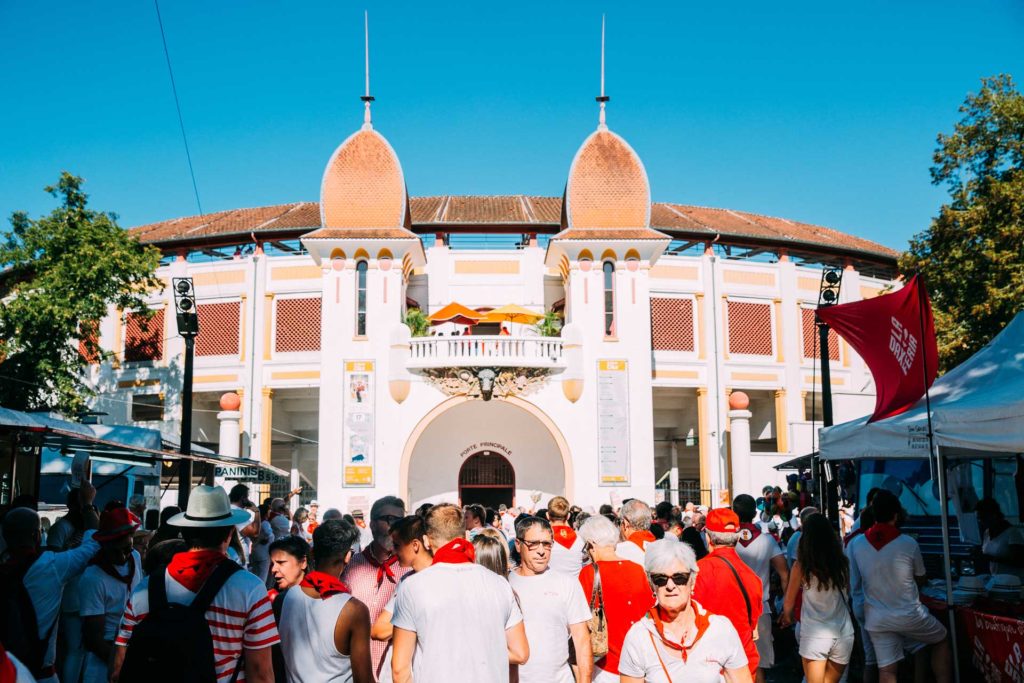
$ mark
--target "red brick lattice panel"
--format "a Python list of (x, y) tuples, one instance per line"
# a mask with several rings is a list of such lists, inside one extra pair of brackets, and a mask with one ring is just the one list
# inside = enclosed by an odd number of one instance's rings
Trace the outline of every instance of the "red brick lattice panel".
[(771, 309), (771, 304), (735, 301), (729, 300), (727, 304), (728, 348), (730, 354), (773, 356), (773, 335)]
[(79, 354), (83, 361), (89, 364), (94, 364), (100, 362), (100, 354), (97, 323), (80, 323), (79, 330), (82, 337), (79, 341), (78, 348)]
[[(807, 359), (820, 358), (820, 346), (817, 342), (818, 332), (815, 322), (815, 310), (808, 308), (801, 308), (802, 337), (803, 349), (803, 357)], [(829, 329), (828, 337), (829, 341), (829, 359), (833, 361), (840, 361), (840, 340), (835, 330)]]
[(684, 298), (651, 298), (652, 349), (656, 350), (677, 351), (695, 351), (694, 329), (694, 303), (692, 299)]
[(309, 298), (299, 298), (277, 299), (276, 304), (276, 321), (275, 352), (280, 353), (312, 351), (320, 351), (321, 339), (321, 300), (318, 296)]
[(136, 313), (127, 314), (125, 322), (126, 327), (125, 340), (124, 361), (129, 362), (155, 361), (163, 359), (164, 339), (164, 317), (165, 311), (161, 309), (148, 319), (144, 314)]
[(514, 486), (514, 472), (508, 460), (498, 454), (489, 452), (472, 455), (463, 465), (459, 474), (459, 486)]
[(196, 356), (237, 356), (240, 352), (240, 339), (239, 334), (241, 301), (199, 304), (197, 310), (200, 328), (200, 332), (196, 339)]

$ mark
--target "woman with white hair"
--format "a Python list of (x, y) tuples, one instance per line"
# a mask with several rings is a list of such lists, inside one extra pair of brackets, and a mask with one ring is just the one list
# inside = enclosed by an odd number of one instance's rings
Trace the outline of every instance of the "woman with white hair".
[(669, 540), (660, 540), (649, 545), (645, 557), (645, 569), (657, 602), (642, 619), (631, 627), (625, 638), (619, 663), (621, 683), (669, 683), (683, 681), (690, 683), (710, 683), (724, 680), (730, 683), (750, 683), (752, 679), (740, 638), (729, 620), (722, 616), (710, 614), (690, 597), (698, 568), (694, 552), (687, 544)]
[(655, 603), (643, 567), (616, 554), (616, 546), (620, 538), (618, 528), (604, 516), (589, 516), (578, 529), (578, 536), (584, 541), (584, 552), (591, 561), (580, 571), (580, 581), (585, 595), (592, 608), (601, 608), (607, 626), (608, 653), (596, 661), (592, 680), (602, 683), (618, 683), (620, 679), (618, 665), (622, 645), (627, 632)]

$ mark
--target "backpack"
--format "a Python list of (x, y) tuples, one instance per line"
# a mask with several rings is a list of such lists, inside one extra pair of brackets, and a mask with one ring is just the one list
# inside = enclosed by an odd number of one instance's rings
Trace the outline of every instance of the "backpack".
[(24, 578), (38, 557), (26, 562), (11, 562), (0, 565), (0, 639), (7, 651), (15, 655), (36, 677), (42, 677), (43, 662), (49, 641), (57, 621), (56, 618), (42, 640), (38, 638), (38, 624), (37, 617), (29, 592), (24, 584)]
[[(124, 683), (216, 683), (215, 658), (212, 637), (205, 613), (217, 594), (232, 575), (241, 569), (237, 563), (227, 560), (221, 562), (207, 579), (191, 604), (185, 605), (169, 602), (167, 598), (165, 572), (151, 576), (148, 588), (149, 614), (133, 628), (119, 680)], [(230, 681), (234, 682), (239, 673), (240, 661)]]

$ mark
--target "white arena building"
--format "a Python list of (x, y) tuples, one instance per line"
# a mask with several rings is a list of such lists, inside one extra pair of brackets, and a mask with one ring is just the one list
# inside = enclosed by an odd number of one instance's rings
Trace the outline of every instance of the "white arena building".
[[(196, 348), (193, 440), (224, 453), (269, 463), (292, 474), (262, 489), (261, 495), (303, 485), (303, 499), (348, 510), (363, 508), (382, 494), (398, 494), (412, 506), (434, 500), (524, 505), (561, 493), (580, 505), (598, 505), (627, 498), (696, 500), (710, 505), (784, 479), (772, 466), (812, 451), (812, 433), (820, 423), (820, 383), (813, 321), (823, 264), (843, 266), (842, 302), (875, 296), (896, 278), (896, 253), (878, 244), (814, 225), (742, 212), (652, 201), (645, 165), (625, 140), (602, 124), (583, 141), (574, 159), (550, 159), (568, 168), (563, 195), (409, 197), (397, 151), (370, 125), (368, 105), (365, 123), (328, 157), (318, 202), (249, 208), (170, 220), (131, 229), (142, 243), (158, 246), (166, 257), (157, 274), (169, 284), (149, 301), (156, 314), (146, 325), (137, 313), (113, 311), (99, 326), (99, 345), (114, 355), (89, 367), (103, 421), (158, 428), (171, 438), (178, 435), (184, 342), (176, 333), (171, 277), (193, 277), (201, 329)], [(861, 359), (833, 335), (829, 358), (837, 423), (870, 412), (875, 399), (871, 376)], [(749, 447), (730, 443), (730, 393), (749, 396)], [(413, 336), (404, 321), (413, 307), (444, 322), (430, 326), (426, 336)], [(560, 336), (543, 336), (532, 321), (553, 311), (565, 322)], [(528, 309), (526, 314), (489, 313), (504, 306)]]

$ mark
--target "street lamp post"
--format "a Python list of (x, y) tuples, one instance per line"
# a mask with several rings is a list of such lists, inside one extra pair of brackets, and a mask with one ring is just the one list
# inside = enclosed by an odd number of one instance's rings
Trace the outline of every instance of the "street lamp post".
[[(815, 318), (819, 336), (823, 427), (828, 427), (834, 424), (830, 373), (829, 346), (829, 327), (816, 313)], [(828, 307), (838, 303), (842, 282), (842, 268), (827, 266), (823, 269), (817, 309)], [(820, 488), (826, 515), (835, 525), (838, 521), (838, 480), (834, 477), (826, 481), (824, 464), (819, 457), (816, 475), (824, 485)]]
[[(180, 453), (185, 457), (191, 455), (192, 410), (193, 392), (193, 367), (195, 339), (199, 331), (199, 324), (193, 282), (191, 278), (173, 278), (172, 285), (174, 294), (177, 326), (179, 333), (185, 341), (185, 353), (182, 396), (182, 412), (180, 430)], [(179, 461), (179, 472), (178, 506), (182, 509), (187, 509), (192, 480), (192, 462), (190, 458), (184, 457)]]

